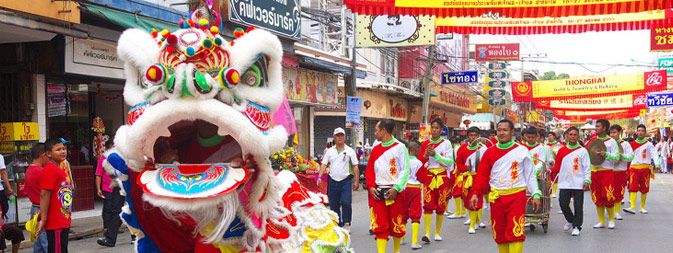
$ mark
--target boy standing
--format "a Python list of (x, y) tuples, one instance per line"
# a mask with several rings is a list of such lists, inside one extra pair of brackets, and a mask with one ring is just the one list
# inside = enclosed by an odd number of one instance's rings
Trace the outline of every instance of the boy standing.
[(40, 222), (38, 226), (38, 233), (44, 230), (47, 235), (49, 253), (68, 253), (68, 240), (69, 230), (71, 223), (72, 191), (72, 186), (68, 181), (65, 172), (56, 165), (64, 161), (67, 155), (67, 151), (65, 145), (57, 140), (48, 140), (46, 144), (47, 155), (51, 161), (45, 165), (39, 184), (41, 189), (40, 198)]

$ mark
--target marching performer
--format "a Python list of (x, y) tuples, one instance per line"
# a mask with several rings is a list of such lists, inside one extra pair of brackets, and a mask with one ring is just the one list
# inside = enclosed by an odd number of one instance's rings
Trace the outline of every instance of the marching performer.
[(650, 178), (654, 180), (654, 170), (651, 164), (653, 160), (657, 170), (660, 166), (653, 144), (646, 139), (646, 126), (641, 124), (637, 126), (637, 139), (631, 142), (631, 146), (635, 155), (631, 163), (629, 174), (629, 179), (630, 207), (622, 210), (635, 215), (636, 200), (638, 191), (641, 193), (641, 198), (640, 213), (647, 214), (648, 212), (645, 208), (647, 197), (647, 193), (649, 192)]
[(630, 143), (621, 139), (623, 128), (619, 125), (612, 125), (610, 128), (610, 136), (617, 141), (618, 145), (622, 148), (623, 152), (620, 156), (620, 160), (615, 162), (613, 177), (615, 188), (615, 201), (614, 205), (615, 219), (618, 220), (622, 220), (623, 218), (620, 214), (622, 201), (624, 197), (625, 189), (627, 185), (628, 177), (627, 171), (628, 167), (628, 163), (632, 161), (633, 157), (634, 157), (632, 148)]
[(393, 235), (393, 242), (394, 252), (400, 252), (400, 246), (401, 238), (406, 234), (406, 225), (403, 219), (404, 212), (408, 207), (404, 206), (403, 201), (397, 201), (398, 194), (405, 189), (409, 175), (409, 160), (407, 148), (392, 136), (395, 124), (392, 120), (382, 120), (376, 126), (376, 138), (382, 142), (372, 149), (366, 170), (366, 185), (369, 192), (368, 200), (370, 209), (370, 224), (375, 236), (378, 253), (385, 253), (389, 235)]
[(608, 151), (596, 153), (606, 158), (604, 162), (598, 166), (592, 165), (591, 185), (592, 199), (596, 206), (599, 222), (593, 228), (604, 228), (606, 223), (605, 214), (607, 210), (609, 220), (608, 229), (615, 229), (615, 224), (614, 219), (615, 187), (613, 181), (613, 173), (614, 165), (613, 161), (619, 160), (620, 158), (616, 141), (607, 135), (610, 124), (608, 120), (604, 119), (598, 119), (595, 124), (596, 132), (596, 136), (592, 137), (587, 144), (596, 139), (604, 142)]
[(549, 164), (549, 158), (546, 146), (538, 142), (539, 134), (537, 129), (530, 127), (524, 130), (523, 135), (523, 143), (532, 155), (535, 175), (541, 172), (544, 167)]
[[(553, 173), (559, 175), (558, 182), (560, 190), (559, 195), (559, 205), (567, 222), (564, 227), (565, 232), (572, 229), (571, 236), (579, 236), (583, 222), (583, 213), (584, 191), (589, 190), (591, 182), (590, 163), (588, 151), (579, 144), (579, 130), (575, 127), (571, 127), (566, 131), (567, 143), (558, 152), (555, 159), (555, 165), (551, 169)], [(570, 199), (573, 198), (574, 212), (570, 208)]]
[(400, 194), (402, 205), (409, 208), (404, 213), (404, 221), (406, 226), (407, 220), (411, 220), (412, 235), (411, 240), (411, 248), (415, 250), (423, 247), (418, 242), (418, 238), (420, 227), (420, 219), (423, 212), (422, 209), (422, 193), (421, 191), (422, 185), (417, 178), (417, 174), (422, 165), (422, 164), (416, 157), (419, 153), (421, 144), (417, 141), (414, 140), (409, 142), (407, 146), (409, 151), (410, 171), (409, 179), (407, 183), (407, 187)]
[[(526, 148), (515, 143), (512, 139), (514, 131), (514, 124), (508, 120), (501, 120), (496, 127), (499, 142), (486, 150), (479, 165), (473, 185), (473, 192), (486, 193), (490, 187), (489, 200), (491, 207), (491, 220), (494, 238), (500, 253), (519, 253), (523, 251), (523, 242), (525, 238), (524, 226), (527, 197), (526, 196), (526, 188), (533, 197), (531, 201), (535, 211), (539, 210), (541, 193), (538, 187), (530, 154)], [(470, 201), (471, 206), (478, 206), (479, 196), (473, 195)]]
[[(425, 141), (422, 145), (418, 158), (423, 164), (419, 177), (424, 185), (423, 194), (423, 199), (424, 223), (425, 233), (422, 239), (426, 244), (430, 242), (430, 229), (433, 212), (435, 215), (435, 226), (434, 241), (442, 241), (440, 234), (443, 222), (443, 214), (446, 209), (448, 199), (450, 198), (451, 190), (448, 178), (448, 172), (454, 163), (453, 154), (453, 148), (451, 142), (440, 137), (444, 124), (441, 119), (434, 119), (431, 124), (431, 139)], [(461, 209), (457, 207), (456, 212)]]
[[(467, 131), (467, 142), (461, 145), (456, 152), (456, 166), (466, 173), (466, 175), (463, 181), (462, 198), (469, 215), (469, 223), (468, 234), (475, 234), (477, 229), (486, 227), (482, 220), (483, 194), (473, 191), (472, 187), (477, 170), (479, 164), (483, 155), (486, 151), (486, 147), (479, 143), (480, 131), (477, 127), (470, 127)], [(473, 195), (479, 196), (479, 203), (475, 206), (470, 205), (470, 200)]]

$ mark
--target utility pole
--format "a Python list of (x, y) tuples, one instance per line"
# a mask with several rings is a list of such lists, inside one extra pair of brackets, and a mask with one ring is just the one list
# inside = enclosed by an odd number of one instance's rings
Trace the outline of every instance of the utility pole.
[(422, 86), (424, 90), (423, 97), (422, 123), (427, 124), (429, 120), (428, 119), (430, 99), (431, 88), (432, 74), (435, 58), (436, 49), (434, 45), (428, 47), (428, 58), (426, 67), (426, 71), (422, 79)]
[[(345, 85), (346, 101), (346, 107), (348, 103), (348, 96), (355, 97), (357, 96), (357, 78), (356, 74), (357, 70), (357, 63), (356, 40), (356, 17), (354, 13), (353, 18), (353, 41), (351, 53), (352, 58), (351, 63), (352, 70), (350, 78), (350, 83), (348, 80), (344, 80)], [(358, 129), (355, 127), (351, 127), (349, 133), (351, 140), (351, 147), (357, 147), (359, 137), (358, 134)]]

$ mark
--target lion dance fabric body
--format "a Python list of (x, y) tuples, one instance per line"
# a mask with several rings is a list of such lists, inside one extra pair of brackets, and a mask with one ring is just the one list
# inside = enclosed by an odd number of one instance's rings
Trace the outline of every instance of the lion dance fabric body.
[(121, 35), (118, 45), (118, 54), (125, 63), (126, 84), (124, 90), (125, 102), (131, 106), (127, 124), (119, 128), (114, 139), (115, 147), (107, 153), (106, 171), (120, 182), (126, 202), (121, 215), (133, 234), (137, 235), (136, 252), (349, 252), (349, 233), (338, 226), (336, 214), (325, 208), (326, 196), (306, 190), (299, 184), (295, 175), (287, 171), (274, 174), (269, 159), (270, 155), (284, 146), (287, 140), (286, 130), (281, 126), (272, 126), (271, 117), (282, 102), (281, 64), (282, 48), (278, 38), (264, 30), (251, 30), (237, 35), (237, 39), (229, 42), (220, 36), (218, 28), (201, 21), (195, 23), (190, 21), (177, 31), (146, 32), (138, 29), (127, 30)]

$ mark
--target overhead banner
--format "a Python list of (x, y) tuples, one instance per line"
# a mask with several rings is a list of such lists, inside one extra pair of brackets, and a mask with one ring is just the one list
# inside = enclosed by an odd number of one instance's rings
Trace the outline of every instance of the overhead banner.
[(669, 26), (656, 27), (650, 29), (651, 33), (650, 34), (650, 41), (651, 51), (673, 51), (673, 25), (667, 25)]
[(549, 17), (529, 18), (510, 18), (494, 14), (488, 14), (477, 17), (471, 17), (467, 16), (459, 17), (445, 17), (436, 19), (436, 29), (438, 33), (479, 34), (507, 34), (511, 35), (530, 34), (536, 34), (579, 33), (591, 31), (609, 31), (632, 30), (641, 30), (664, 25), (670, 22), (666, 18), (672, 16), (673, 11), (669, 10), (655, 10), (646, 12), (613, 14), (586, 16)]
[(585, 98), (568, 99), (550, 100), (535, 100), (535, 107), (539, 109), (556, 110), (574, 110), (597, 111), (615, 110), (637, 108), (646, 108), (646, 99), (645, 94), (623, 94), (625, 95), (593, 97)]
[(356, 38), (356, 47), (393, 47), (410, 46), (435, 45), (435, 21), (434, 17), (428, 16), (394, 15), (378, 15), (374, 16), (364, 15), (357, 15)]
[(504, 44), (475, 44), (476, 60), (483, 62), (486, 61), (518, 61), (520, 58), (520, 48), (518, 43), (508, 43)]
[(375, 15), (384, 14), (421, 15), (428, 15), (440, 17), (459, 16), (479, 16), (490, 13), (496, 13), (500, 15), (514, 18), (531, 17), (541, 17), (548, 16), (555, 17), (612, 14), (642, 12), (651, 10), (666, 9), (673, 7), (672, 1), (652, 0), (547, 0), (542, 1), (522, 0), (463, 0), (459, 1), (447, 0), (344, 0), (344, 4), (354, 12), (361, 14)]
[(528, 102), (543, 99), (549, 99), (582, 98), (600, 96), (628, 94), (640, 94), (665, 90), (667, 83), (667, 75), (665, 70), (658, 70), (649, 72), (639, 73), (623, 74), (607, 76), (582, 77), (566, 79), (513, 83), (513, 93), (515, 101), (522, 102)]

